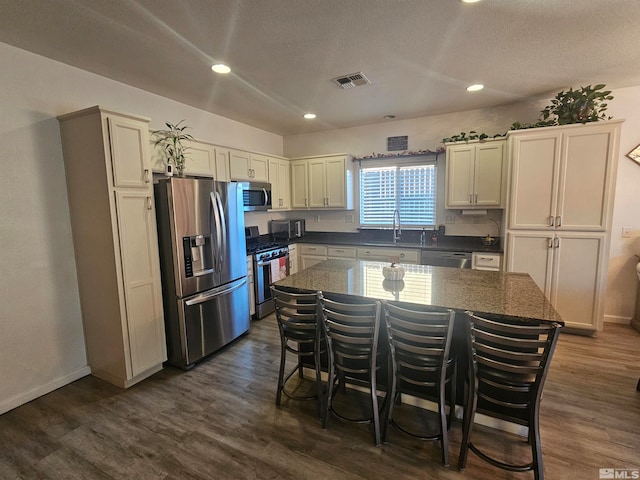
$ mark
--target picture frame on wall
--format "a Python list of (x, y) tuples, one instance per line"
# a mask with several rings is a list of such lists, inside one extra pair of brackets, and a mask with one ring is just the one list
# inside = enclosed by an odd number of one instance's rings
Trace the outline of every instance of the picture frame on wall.
[(637, 163), (640, 164), (640, 145), (638, 145), (631, 151), (626, 156), (633, 160)]

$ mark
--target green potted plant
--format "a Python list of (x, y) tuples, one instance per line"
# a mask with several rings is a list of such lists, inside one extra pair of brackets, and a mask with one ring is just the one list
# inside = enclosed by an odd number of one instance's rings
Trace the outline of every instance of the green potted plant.
[(552, 120), (552, 115), (555, 115), (557, 124), (561, 125), (592, 122), (611, 119), (611, 117), (606, 117), (604, 113), (607, 109), (607, 105), (606, 101), (612, 100), (611, 91), (603, 91), (605, 84), (599, 84), (592, 87), (591, 85), (574, 90), (571, 88), (567, 91), (561, 91), (551, 100), (551, 104), (541, 111), (541, 115), (540, 120), (543, 122)]
[(183, 120), (174, 124), (166, 122), (167, 129), (160, 130), (156, 130), (152, 132), (155, 138), (154, 146), (160, 146), (165, 153), (167, 164), (175, 167), (179, 176), (183, 176), (184, 172), (186, 156), (189, 147), (182, 142), (191, 142), (194, 138), (189, 134), (184, 131), (190, 127), (181, 124), (185, 121)]

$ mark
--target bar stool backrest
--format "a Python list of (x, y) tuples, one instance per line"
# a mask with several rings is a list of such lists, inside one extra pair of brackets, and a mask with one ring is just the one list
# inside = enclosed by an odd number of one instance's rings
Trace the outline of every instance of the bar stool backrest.
[(468, 346), (471, 362), (470, 379), (478, 394), (477, 412), (488, 413), (492, 416), (523, 425), (528, 425), (533, 410), (536, 414), (551, 358), (557, 342), (560, 325), (556, 323), (539, 323), (510, 320), (505, 317), (485, 315), (479, 316), (467, 311)]

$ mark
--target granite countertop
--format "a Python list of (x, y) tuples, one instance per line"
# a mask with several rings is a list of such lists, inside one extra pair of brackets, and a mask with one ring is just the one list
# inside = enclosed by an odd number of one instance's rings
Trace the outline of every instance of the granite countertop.
[(419, 245), (419, 231), (411, 231), (403, 232), (403, 236), (399, 242), (395, 243), (391, 241), (392, 235), (391, 231), (377, 231), (373, 232), (365, 231), (358, 233), (334, 232), (313, 232), (307, 231), (302, 238), (293, 240), (289, 243), (311, 243), (335, 245), (363, 246), (397, 248), (412, 248), (424, 250), (443, 251), (502, 253), (504, 252), (500, 242), (492, 246), (484, 246), (480, 237), (456, 236), (439, 236), (437, 242), (433, 244), (429, 231), (426, 245)]
[(405, 276), (401, 282), (391, 282), (384, 279), (382, 269), (387, 263), (350, 260), (327, 260), (276, 282), (276, 285), (304, 291), (318, 291), (366, 297), (381, 300), (393, 300), (417, 304), (450, 308), (459, 311), (469, 310), (478, 313), (492, 313), (512, 316), (525, 319), (530, 318), (563, 323), (560, 316), (528, 274), (496, 272), (405, 264)]

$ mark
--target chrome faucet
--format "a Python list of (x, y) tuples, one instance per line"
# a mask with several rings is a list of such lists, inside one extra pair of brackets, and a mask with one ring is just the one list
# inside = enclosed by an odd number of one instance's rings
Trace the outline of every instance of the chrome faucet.
[(393, 213), (393, 243), (396, 243), (401, 237), (400, 215), (399, 209), (395, 209)]

